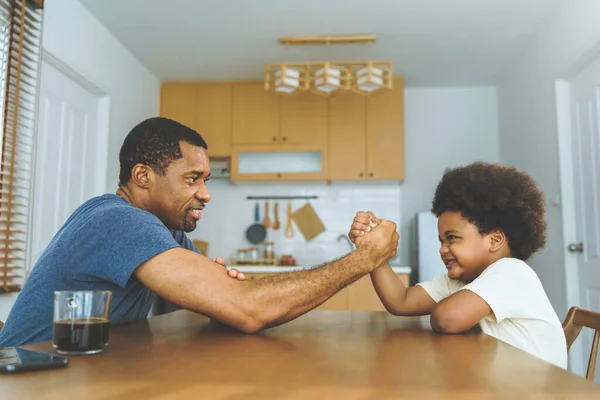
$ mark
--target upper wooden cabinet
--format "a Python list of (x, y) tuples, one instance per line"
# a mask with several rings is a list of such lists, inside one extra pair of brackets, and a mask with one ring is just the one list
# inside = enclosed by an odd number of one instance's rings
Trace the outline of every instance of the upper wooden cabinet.
[(330, 98), (329, 129), (329, 180), (353, 180), (357, 179), (380, 180), (404, 180), (404, 140), (403, 87), (401, 79), (395, 77), (393, 90), (374, 94), (366, 98), (353, 93), (342, 93)]
[(308, 93), (302, 93), (298, 95), (289, 97), (281, 97), (281, 126), (279, 138), (280, 142), (295, 145), (327, 145), (328, 121), (328, 103), (327, 98)]
[(232, 109), (233, 115), (233, 145), (257, 145), (274, 143), (278, 143), (279, 136), (280, 114), (279, 110), (280, 102), (280, 97), (265, 91), (263, 83), (245, 83), (233, 85), (233, 105)]
[(232, 86), (228, 84), (199, 84), (197, 87), (196, 120), (197, 130), (205, 139), (208, 145), (208, 154), (212, 157), (228, 157), (231, 153), (232, 121), (231, 115), (232, 99)]
[[(304, 179), (309, 180), (404, 180), (404, 132), (403, 83), (401, 78), (395, 78), (393, 90), (367, 96), (345, 92), (326, 98), (310, 93), (300, 93), (296, 96), (284, 97), (265, 91), (263, 82), (207, 83), (166, 83), (162, 85), (161, 100), (161, 115), (174, 119), (198, 131), (207, 140), (210, 156), (237, 158), (241, 151), (252, 152), (294, 152), (318, 151), (322, 156), (322, 169), (308, 174), (292, 174), (282, 171), (236, 175), (238, 180)], [(236, 167), (232, 164), (232, 176)]]
[(351, 180), (364, 179), (366, 172), (366, 153), (365, 149), (366, 139), (366, 98), (353, 93), (341, 93), (329, 99), (329, 178), (333, 180)]
[(327, 145), (327, 138), (328, 102), (326, 98), (303, 93), (296, 96), (282, 97), (270, 92), (265, 92), (263, 83), (244, 83), (235, 85), (233, 89), (233, 145), (244, 145), (286, 144), (295, 145)]
[(228, 157), (231, 153), (231, 107), (232, 85), (223, 83), (164, 83), (161, 88), (161, 100), (160, 115), (177, 121), (197, 131), (207, 143), (210, 157)]
[(367, 101), (367, 132), (366, 136), (367, 140), (366, 146), (367, 152), (367, 179), (390, 180), (404, 180), (404, 120), (403, 87), (401, 78), (395, 78), (392, 90), (369, 97)]
[(172, 119), (197, 131), (196, 116), (196, 100), (197, 96), (195, 84), (185, 83), (163, 83), (161, 89), (160, 116)]

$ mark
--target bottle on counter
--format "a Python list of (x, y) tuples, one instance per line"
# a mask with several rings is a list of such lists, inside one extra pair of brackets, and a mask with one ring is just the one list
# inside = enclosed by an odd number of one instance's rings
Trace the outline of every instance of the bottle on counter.
[(271, 260), (275, 258), (274, 247), (274, 242), (270, 241), (268, 242), (264, 242), (263, 258), (266, 260)]
[(248, 250), (246, 249), (239, 249), (237, 250), (236, 263), (238, 265), (246, 265), (248, 262)]
[(259, 248), (257, 247), (250, 247), (249, 250), (249, 263), (255, 265), (259, 263)]

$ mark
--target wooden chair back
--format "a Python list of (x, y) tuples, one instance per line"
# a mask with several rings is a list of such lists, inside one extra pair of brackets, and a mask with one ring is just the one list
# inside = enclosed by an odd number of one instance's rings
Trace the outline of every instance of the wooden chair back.
[(587, 310), (575, 306), (571, 307), (562, 325), (567, 341), (567, 349), (569, 349), (579, 335), (583, 327), (591, 328), (595, 331), (586, 374), (586, 379), (593, 381), (596, 367), (596, 362), (598, 353), (598, 349), (600, 337), (600, 313)]

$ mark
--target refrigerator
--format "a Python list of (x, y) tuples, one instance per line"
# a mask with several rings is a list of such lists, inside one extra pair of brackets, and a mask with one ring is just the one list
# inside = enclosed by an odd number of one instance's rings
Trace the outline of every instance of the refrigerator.
[(444, 264), (441, 259), (439, 252), (440, 244), (438, 237), (437, 218), (431, 211), (418, 212), (416, 216), (417, 228), (417, 251), (419, 278), (419, 282), (423, 282), (432, 280), (446, 273), (446, 269)]

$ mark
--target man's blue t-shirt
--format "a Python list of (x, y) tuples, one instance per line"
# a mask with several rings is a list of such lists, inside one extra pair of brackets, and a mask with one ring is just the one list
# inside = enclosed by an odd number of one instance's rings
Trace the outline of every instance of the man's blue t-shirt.
[(112, 294), (111, 324), (117, 324), (146, 318), (156, 296), (132, 275), (137, 267), (151, 258), (171, 248), (180, 247), (196, 250), (183, 231), (171, 231), (153, 214), (132, 206), (122, 196), (107, 194), (92, 199), (81, 205), (70, 217), (54, 237), (37, 262), (16, 301), (0, 334), (0, 347), (10, 347), (50, 339), (52, 335), (53, 311), (53, 292), (59, 290), (110, 290)]

